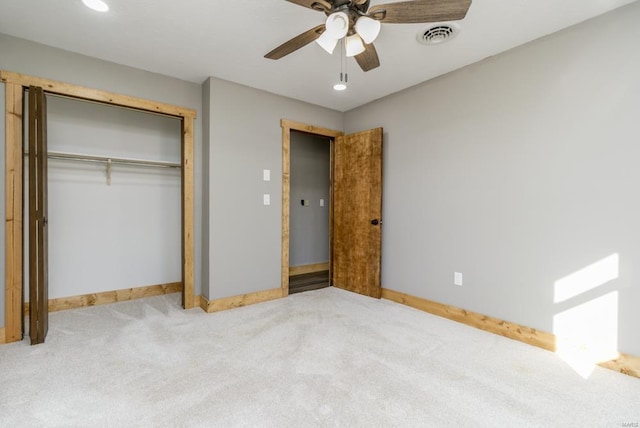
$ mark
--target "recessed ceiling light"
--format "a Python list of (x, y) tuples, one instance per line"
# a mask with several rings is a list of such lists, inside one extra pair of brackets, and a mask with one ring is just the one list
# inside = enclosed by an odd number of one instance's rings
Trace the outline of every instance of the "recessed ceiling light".
[(82, 0), (85, 6), (96, 11), (101, 12), (107, 12), (109, 9), (109, 7), (104, 1), (100, 0)]

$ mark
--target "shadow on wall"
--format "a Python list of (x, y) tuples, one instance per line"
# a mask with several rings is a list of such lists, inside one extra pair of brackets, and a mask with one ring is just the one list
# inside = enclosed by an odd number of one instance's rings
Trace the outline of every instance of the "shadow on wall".
[(616, 359), (620, 356), (618, 350), (618, 318), (619, 292), (606, 286), (619, 278), (619, 253), (614, 253), (554, 282), (554, 304), (563, 310), (555, 313), (553, 320), (553, 332), (556, 337), (556, 353), (585, 379), (589, 377), (597, 364)]

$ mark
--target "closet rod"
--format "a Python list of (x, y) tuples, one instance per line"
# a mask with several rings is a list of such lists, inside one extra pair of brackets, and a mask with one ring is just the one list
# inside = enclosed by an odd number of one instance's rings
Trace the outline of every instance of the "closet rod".
[[(79, 154), (55, 152), (48, 152), (47, 157), (51, 159), (69, 160), (73, 160), (87, 162), (105, 163), (129, 165), (168, 168), (181, 168), (181, 164), (161, 161), (153, 161), (136, 159), (118, 158), (103, 156), (83, 155)], [(25, 152), (25, 156), (28, 156), (28, 152)]]

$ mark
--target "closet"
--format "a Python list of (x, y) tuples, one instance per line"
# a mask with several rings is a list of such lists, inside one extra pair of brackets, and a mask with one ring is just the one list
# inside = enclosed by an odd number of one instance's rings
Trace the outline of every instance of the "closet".
[[(145, 296), (148, 290), (182, 291), (182, 303), (185, 308), (193, 307), (193, 123), (195, 111), (165, 104), (2, 71), (0, 75), (5, 83), (7, 138), (6, 178), (7, 202), (6, 217), (7, 233), (6, 274), (6, 341), (20, 340), (24, 331), (21, 318), (22, 306), (27, 299), (29, 310), (63, 309), (68, 302), (81, 306)], [(44, 87), (42, 94), (47, 107), (30, 106), (31, 94)], [(44, 136), (46, 157), (42, 153), (31, 139), (31, 135)], [(44, 280), (44, 289), (34, 293), (32, 276), (36, 282)], [(30, 186), (29, 177), (36, 183), (46, 179), (40, 187)], [(29, 118), (42, 110), (36, 125)], [(42, 343), (44, 336), (34, 339), (32, 334), (32, 343)], [(45, 245), (33, 252), (34, 243), (41, 245)], [(43, 318), (46, 333), (46, 312)]]
[[(47, 95), (48, 175), (48, 298), (52, 300), (69, 297), (144, 286), (179, 283), (181, 279), (180, 192), (180, 121), (174, 118), (72, 99)], [(25, 215), (24, 224), (28, 224), (29, 198), (25, 197)], [(29, 285), (29, 269), (25, 269), (25, 284)], [(25, 228), (25, 243), (29, 242), (29, 228)], [(25, 179), (25, 193), (30, 188)], [(30, 170), (26, 157), (25, 171)]]

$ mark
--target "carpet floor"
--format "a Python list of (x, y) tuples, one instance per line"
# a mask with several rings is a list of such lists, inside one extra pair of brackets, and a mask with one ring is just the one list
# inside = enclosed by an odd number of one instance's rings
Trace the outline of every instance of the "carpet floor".
[(384, 300), (376, 300), (329, 287), (243, 308), (208, 315), (199, 309), (180, 310), (178, 294), (50, 314), (50, 332), (45, 344), (31, 347), (27, 341), (0, 346), (0, 427), (177, 427), (186, 426), (227, 427), (452, 427), (608, 427), (637, 426), (640, 421), (640, 380), (598, 367), (585, 380), (553, 353), (472, 328)]

